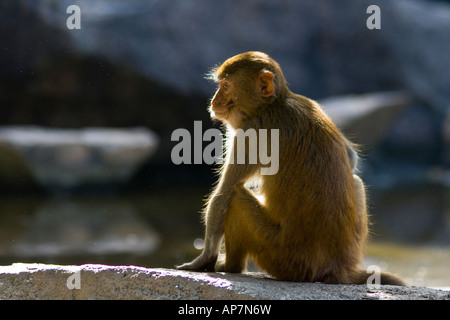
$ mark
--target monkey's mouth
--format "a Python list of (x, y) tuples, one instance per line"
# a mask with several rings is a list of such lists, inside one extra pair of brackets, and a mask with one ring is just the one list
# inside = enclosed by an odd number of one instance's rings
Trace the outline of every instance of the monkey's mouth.
[(228, 112), (221, 112), (213, 111), (214, 113), (214, 117), (222, 120), (227, 118), (228, 116)]
[(222, 117), (227, 115), (235, 108), (235, 104), (233, 103), (228, 103), (224, 108), (220, 108), (220, 110), (217, 110), (217, 107), (212, 106), (211, 110), (213, 111), (216, 116)]

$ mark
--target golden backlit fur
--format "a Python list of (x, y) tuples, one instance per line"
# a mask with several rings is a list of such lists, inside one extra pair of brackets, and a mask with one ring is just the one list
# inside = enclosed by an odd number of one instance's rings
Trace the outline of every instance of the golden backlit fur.
[[(241, 272), (245, 270), (247, 258), (253, 258), (257, 265), (278, 279), (296, 281), (316, 281), (328, 283), (365, 283), (369, 275), (361, 269), (362, 253), (368, 231), (367, 220), (365, 190), (362, 180), (353, 173), (356, 155), (351, 149), (349, 144), (318, 103), (303, 96), (292, 93), (286, 85), (286, 81), (278, 64), (266, 54), (258, 52), (248, 52), (230, 58), (215, 70), (215, 77), (220, 86), (211, 102), (210, 111), (212, 116), (229, 125), (230, 138), (226, 161), (223, 165), (219, 181), (207, 202), (204, 215), (206, 227), (205, 247), (201, 255), (191, 262), (181, 265), (179, 269), (194, 270), (216, 270), (230, 272)], [(233, 133), (235, 129), (268, 129), (279, 129), (279, 168), (277, 173), (272, 175), (259, 175), (260, 164), (237, 164), (230, 159), (232, 149), (237, 147)], [(264, 201), (244, 185), (254, 176), (261, 180), (258, 191)], [(404, 285), (403, 281), (389, 274), (381, 274), (381, 283)], [(225, 240), (225, 261), (217, 260), (223, 235)]]

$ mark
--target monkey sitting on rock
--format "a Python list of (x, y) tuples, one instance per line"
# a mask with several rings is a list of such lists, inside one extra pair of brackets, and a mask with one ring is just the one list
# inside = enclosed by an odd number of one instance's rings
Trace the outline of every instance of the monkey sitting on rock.
[[(184, 270), (207, 271), (243, 272), (246, 268), (247, 258), (252, 258), (258, 266), (278, 280), (343, 284), (366, 284), (369, 275), (361, 266), (364, 246), (368, 231), (365, 189), (363, 182), (353, 171), (356, 165), (357, 155), (348, 141), (316, 102), (289, 90), (286, 80), (278, 63), (263, 52), (246, 52), (230, 58), (214, 70), (212, 74), (219, 87), (211, 101), (210, 110), (211, 116), (227, 125), (228, 136), (226, 157), (217, 185), (207, 201), (204, 212), (205, 230), (205, 246), (202, 253), (195, 259), (178, 267)], [(277, 174), (262, 175), (259, 170), (264, 166), (260, 161), (255, 163), (241, 163), (232, 160), (236, 150), (236, 134), (237, 130), (278, 129), (279, 166)], [(380, 273), (381, 284), (405, 285), (402, 279), (388, 273)], [(246, 182), (256, 177), (260, 179), (258, 191), (262, 197), (257, 197), (255, 192), (246, 187)], [(218, 259), (223, 237), (225, 245), (225, 259)], [(247, 145), (245, 152), (250, 152)]]

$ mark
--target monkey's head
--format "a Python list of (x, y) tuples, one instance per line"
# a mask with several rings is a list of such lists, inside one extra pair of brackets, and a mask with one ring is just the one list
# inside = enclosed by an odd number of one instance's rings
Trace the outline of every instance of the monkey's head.
[(260, 52), (246, 52), (230, 58), (211, 72), (211, 77), (219, 86), (215, 94), (211, 100), (210, 111), (213, 117), (228, 123), (235, 129), (240, 127), (241, 123), (247, 119), (260, 113), (262, 108), (272, 105), (275, 99), (281, 97), (286, 87), (286, 81), (279, 65), (271, 58), (267, 54)]

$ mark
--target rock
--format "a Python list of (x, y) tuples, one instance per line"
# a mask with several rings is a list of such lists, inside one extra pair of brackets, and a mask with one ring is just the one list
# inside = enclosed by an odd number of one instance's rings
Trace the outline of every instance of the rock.
[(20, 151), (16, 149), (8, 143), (0, 139), (0, 186), (9, 190), (20, 190), (32, 188), (38, 189), (37, 183), (33, 176), (31, 169)]
[(433, 165), (442, 161), (442, 153), (444, 153), (442, 143), (441, 130), (443, 118), (432, 114), (428, 108), (418, 104), (414, 103), (401, 112), (401, 116), (394, 120), (390, 129), (385, 132), (385, 138), (383, 142), (383, 149), (384, 155), (392, 160), (398, 159), (399, 163), (427, 163)]
[(407, 95), (402, 92), (379, 92), (360, 95), (348, 95), (331, 97), (318, 101), (323, 107), (326, 112), (343, 132), (348, 135), (351, 140), (367, 147), (375, 146), (383, 137), (385, 133), (399, 113), (405, 106), (408, 99)]
[(392, 58), (396, 65), (395, 69), (399, 74), (405, 88), (421, 100), (432, 106), (435, 112), (442, 114), (449, 107), (450, 95), (450, 77), (447, 71), (450, 65), (450, 9), (449, 3), (412, 0), (398, 0), (390, 3), (390, 7), (383, 11), (383, 25), (384, 31), (381, 36), (391, 50)]
[(372, 239), (377, 237), (387, 242), (408, 244), (412, 246), (445, 247), (450, 244), (450, 227), (444, 222), (450, 218), (450, 213), (446, 212), (446, 206), (443, 202), (447, 191), (430, 184), (420, 186), (418, 182), (414, 183), (409, 183), (406, 187), (402, 188), (398, 186), (384, 189), (372, 187), (370, 194), (372, 203), (376, 204), (371, 209), (371, 216), (376, 217), (376, 221), (372, 227)]
[(432, 180), (441, 184), (447, 188), (450, 188), (450, 105), (446, 112), (443, 123), (441, 135), (442, 135), (443, 150), (442, 159), (441, 158), (442, 163), (442, 167), (438, 167), (433, 169), (432, 176)]
[[(159, 125), (161, 137), (170, 137), (170, 131), (199, 119), (207, 121), (206, 99), (215, 88), (202, 77), (212, 67), (234, 54), (249, 50), (265, 50), (280, 63), (292, 90), (315, 99), (345, 94), (393, 90), (405, 90), (420, 109), (401, 115), (404, 119), (398, 123), (399, 130), (391, 131), (391, 151), (396, 150), (403, 161), (410, 159), (432, 163), (442, 156), (443, 148), (434, 138), (450, 99), (449, 83), (450, 51), (450, 5), (441, 1), (405, 0), (392, 1), (368, 0), (278, 1), (260, 3), (256, 2), (225, 1), (218, 4), (206, 0), (188, 1), (138, 1), (78, 0), (82, 17), (81, 30), (68, 30), (66, 25), (68, 1), (53, 0), (39, 1), (16, 0), (0, 2), (0, 30), (5, 50), (1, 50), (0, 69), (4, 71), (0, 77), (2, 116), (4, 123), (28, 123), (76, 127), (82, 125), (146, 125), (155, 130)], [(378, 5), (381, 10), (381, 30), (369, 30), (366, 26), (368, 5)], [(131, 79), (142, 78), (149, 81), (131, 82), (127, 74), (132, 74)], [(167, 160), (171, 150), (165, 150), (163, 161)], [(426, 150), (426, 156), (416, 156), (419, 150)], [(126, 116), (122, 111), (124, 103), (128, 105)], [(200, 96), (188, 103), (188, 96)], [(16, 26), (16, 21), (28, 22)], [(117, 70), (126, 68), (126, 74)]]
[[(325, 96), (345, 93), (404, 88), (441, 110), (447, 107), (443, 104), (450, 99), (448, 88), (450, 80), (448, 73), (450, 62), (448, 53), (450, 49), (450, 6), (446, 3), (417, 0), (400, 0), (393, 2), (374, 0), (355, 1), (345, 0), (338, 3), (332, 0), (325, 0), (318, 3), (312, 0), (298, 2), (282, 1), (264, 3), (231, 1), (212, 3), (206, 0), (170, 2), (159, 0), (145, 2), (121, 0), (115, 1), (99, 0), (94, 4), (88, 0), (76, 1), (81, 8), (82, 20), (81, 30), (73, 31), (67, 30), (66, 23), (68, 2), (56, 0), (37, 2), (20, 0), (23, 7), (36, 14), (48, 25), (59, 31), (53, 38), (64, 32), (70, 44), (79, 52), (89, 55), (103, 56), (112, 61), (132, 67), (148, 77), (160, 81), (185, 92), (211, 92), (211, 87), (200, 77), (211, 67), (235, 53), (255, 49), (269, 52), (280, 62), (293, 89), (311, 96)], [(366, 12), (368, 5), (378, 5), (381, 10), (381, 30), (367, 30), (366, 21), (369, 16)], [(12, 10), (11, 5), (4, 10)], [(22, 13), (16, 9), (15, 14)]]
[(444, 148), (443, 161), (446, 166), (446, 167), (450, 168), (450, 104), (447, 110), (444, 121), (443, 126), (442, 133)]
[(67, 30), (66, 23), (68, 2), (54, 0), (38, 3), (22, 0), (24, 7), (36, 14), (48, 25), (67, 34), (71, 46), (84, 55), (102, 56), (115, 63), (129, 66), (147, 77), (158, 80), (184, 92), (196, 92), (211, 93), (211, 87), (202, 77), (210, 68), (236, 53), (255, 49), (269, 52), (280, 62), (293, 89), (315, 96), (343, 93), (348, 90), (357, 92), (381, 89), (379, 85), (388, 86), (395, 82), (396, 75), (391, 72), (394, 65), (387, 55), (379, 53), (387, 50), (384, 43), (366, 29), (366, 9), (372, 2), (366, 4), (347, 0), (343, 4), (327, 0), (319, 5), (313, 0), (298, 2), (282, 1), (265, 3), (230, 1), (215, 3), (203, 0), (197, 1), (179, 1), (171, 2), (156, 0), (148, 2), (119, 0), (114, 2), (99, 0), (94, 5), (88, 0), (76, 1), (81, 8), (82, 22), (81, 29), (75, 32)]
[(281, 300), (300, 299), (335, 300), (364, 299), (393, 300), (450, 299), (450, 293), (446, 291), (417, 287), (404, 287), (382, 286), (378, 289), (370, 288), (364, 285), (329, 285), (314, 283), (300, 283), (277, 281), (269, 278), (262, 273), (236, 274), (212, 273), (199, 273), (157, 268), (153, 269), (134, 266), (83, 265), (79, 266), (68, 266), (20, 263), (0, 267), (0, 299), (73, 299), (77, 300), (92, 299), (162, 299), (171, 300), (190, 299), (194, 300), (205, 299), (218, 299), (222, 300), (235, 299), (277, 299)]
[[(387, 131), (389, 141), (382, 157), (394, 156), (401, 162), (415, 162), (434, 164), (443, 159), (446, 148), (437, 137), (450, 97), (450, 54), (450, 5), (441, 1), (407, 0), (390, 1), (372, 0), (275, 1), (265, 2), (251, 1), (243, 3), (236, 0), (215, 3), (205, 0), (168, 1), (90, 0), (77, 0), (82, 16), (81, 30), (68, 30), (66, 26), (68, 1), (52, 0), (40, 1), (19, 0), (0, 2), (0, 36), (4, 39), (0, 62), (0, 102), (3, 111), (1, 121), (5, 124), (23, 123), (65, 127), (94, 126), (147, 126), (157, 132), (164, 141), (169, 141), (172, 130), (188, 127), (194, 120), (210, 121), (205, 110), (208, 97), (215, 88), (202, 77), (212, 67), (234, 54), (249, 50), (265, 50), (279, 62), (293, 91), (315, 99), (352, 93), (403, 90), (410, 95), (413, 107), (400, 114), (396, 129)], [(381, 30), (369, 30), (366, 26), (368, 5), (378, 5), (381, 10)], [(159, 164), (166, 164), (170, 157), (170, 143), (163, 143), (152, 161), (159, 158)], [(378, 140), (382, 130), (375, 130), (374, 135)], [(372, 138), (366, 134), (363, 140)]]
[(76, 130), (43, 128), (39, 127), (25, 126), (27, 127), (0, 127), (0, 142), (7, 145), (6, 149), (11, 153), (11, 149), (15, 150), (15, 157), (19, 153), (22, 158), (20, 162), (27, 165), (21, 170), (26, 173), (29, 168), (38, 183), (47, 188), (53, 190), (61, 188), (69, 189), (86, 185), (102, 185), (124, 183), (130, 179), (135, 170), (155, 152), (158, 144), (158, 137), (150, 130), (143, 128), (124, 129), (88, 128)]

